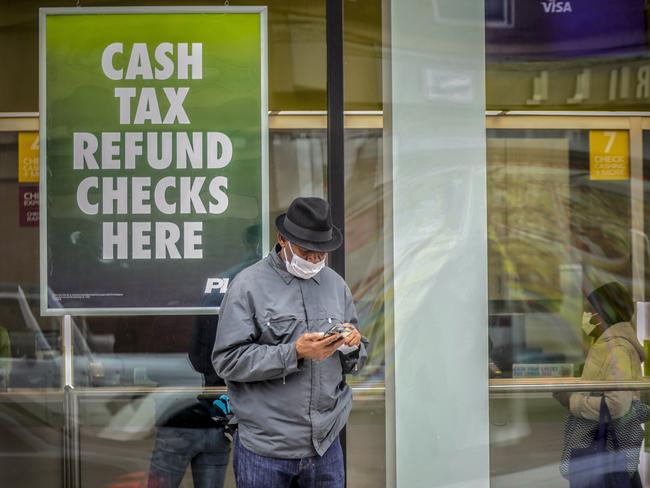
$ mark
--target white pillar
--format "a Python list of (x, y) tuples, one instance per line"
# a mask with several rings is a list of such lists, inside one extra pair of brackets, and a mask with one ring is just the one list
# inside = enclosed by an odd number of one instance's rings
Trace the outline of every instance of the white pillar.
[(386, 54), (386, 69), (390, 70), (389, 98), (385, 103), (386, 137), (391, 137), (394, 276), (394, 377), (388, 380), (387, 418), (395, 420), (394, 433), (389, 428), (388, 469), (399, 488), (462, 487), (485, 487), (489, 485), (487, 297), (484, 16), (483, 2), (458, 0), (393, 0), (390, 4), (390, 45)]

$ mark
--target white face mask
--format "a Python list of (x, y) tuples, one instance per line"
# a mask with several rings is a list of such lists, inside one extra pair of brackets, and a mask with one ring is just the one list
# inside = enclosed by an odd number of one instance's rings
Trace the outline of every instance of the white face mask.
[(317, 263), (313, 263), (295, 254), (291, 246), (290, 242), (287, 242), (293, 256), (291, 261), (288, 260), (286, 252), (286, 247), (283, 249), (285, 257), (285, 264), (288, 272), (294, 276), (303, 279), (309, 279), (319, 273), (325, 265), (325, 258)]
[(599, 324), (593, 322), (595, 314), (587, 312), (583, 312), (582, 321), (582, 328), (585, 334), (588, 336), (594, 331)]

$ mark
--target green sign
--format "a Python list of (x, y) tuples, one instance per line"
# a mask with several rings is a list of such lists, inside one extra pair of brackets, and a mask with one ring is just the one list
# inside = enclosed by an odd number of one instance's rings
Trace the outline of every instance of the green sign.
[(41, 9), (41, 266), (42, 310), (44, 314), (76, 314), (215, 313), (230, 279), (242, 268), (259, 259), (268, 245), (267, 225), (268, 207), (267, 158), (266, 7), (199, 8)]

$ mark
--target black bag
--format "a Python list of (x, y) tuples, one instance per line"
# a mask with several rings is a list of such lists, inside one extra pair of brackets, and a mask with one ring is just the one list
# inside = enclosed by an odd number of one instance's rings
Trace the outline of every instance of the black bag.
[[(650, 407), (636, 399), (632, 403), (629, 411), (624, 416), (613, 421), (613, 426), (617, 434), (617, 439), (620, 449), (625, 455), (627, 466), (627, 472), (631, 476), (637, 472), (641, 447), (644, 437), (643, 424), (650, 419)], [(598, 431), (599, 425), (598, 421), (586, 419), (569, 414), (566, 419), (564, 430), (564, 446), (560, 466), (560, 472), (564, 478), (569, 479), (569, 466), (572, 450), (576, 448), (586, 448), (591, 445)], [(607, 449), (614, 450), (611, 434), (607, 440)]]
[[(601, 401), (598, 429), (592, 443), (588, 447), (571, 449), (569, 456), (569, 467), (568, 478), (572, 488), (631, 488), (630, 478), (626, 464), (626, 458), (618, 440), (615, 427), (613, 422), (604, 395)], [(608, 449), (608, 437), (611, 437), (612, 449)]]

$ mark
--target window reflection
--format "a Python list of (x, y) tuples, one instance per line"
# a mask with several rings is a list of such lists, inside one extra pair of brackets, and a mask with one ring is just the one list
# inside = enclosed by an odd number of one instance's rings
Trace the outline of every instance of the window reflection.
[[(97, 317), (75, 318), (75, 328), (80, 331), (80, 343), (76, 349), (75, 379), (78, 385), (103, 387), (114, 386), (209, 386), (189, 354), (197, 329), (214, 326), (216, 316), (138, 316), (134, 317)], [(355, 129), (346, 131), (346, 179), (347, 191), (346, 224), (347, 281), (354, 295), (359, 313), (361, 330), (375, 345), (362, 381), (383, 381), (384, 305), (384, 264), (383, 219), (382, 133), (381, 129)], [(271, 130), (270, 139), (270, 198), (271, 222), (282, 212), (293, 198), (300, 195), (325, 196), (326, 168), (326, 131), (321, 129)], [(250, 227), (241, 238), (244, 246), (257, 242), (258, 227)], [(204, 298), (209, 306), (218, 307), (222, 295), (215, 292)], [(244, 261), (224, 274), (230, 279), (253, 261)], [(249, 254), (255, 256), (255, 248)]]
[(522, 0), (486, 0), (486, 24), (487, 100), (488, 108), (498, 110), (646, 110), (650, 99), (650, 73), (648, 66), (648, 8), (646, 0), (628, 0), (621, 2), (606, 0), (556, 0), (529, 2)]
[(589, 165), (589, 130), (489, 130), (488, 135), (488, 236), (490, 317), (489, 322), (491, 357), (503, 376), (523, 377), (546, 376), (562, 377), (579, 375), (588, 345), (579, 328), (586, 290), (592, 290), (602, 283), (615, 280), (632, 289), (632, 269), (630, 225), (630, 179), (598, 179)]
[(368, 362), (361, 373), (361, 381), (376, 381), (383, 382), (385, 358), (384, 353), (385, 327), (384, 300), (390, 297), (385, 282), (386, 264), (384, 250), (386, 236), (384, 232), (384, 211), (383, 207), (385, 187), (385, 180), (383, 172), (383, 135), (381, 129), (347, 129), (346, 133), (345, 146), (346, 256), (346, 280), (354, 295), (362, 333), (368, 337), (372, 344)]
[(572, 58), (592, 56), (630, 56), (646, 53), (646, 20), (644, 0), (627, 0), (623, 2), (613, 2), (606, 0), (543, 0), (539, 2), (529, 3), (519, 0), (486, 0), (486, 47), (488, 60), (504, 59), (528, 61)]

